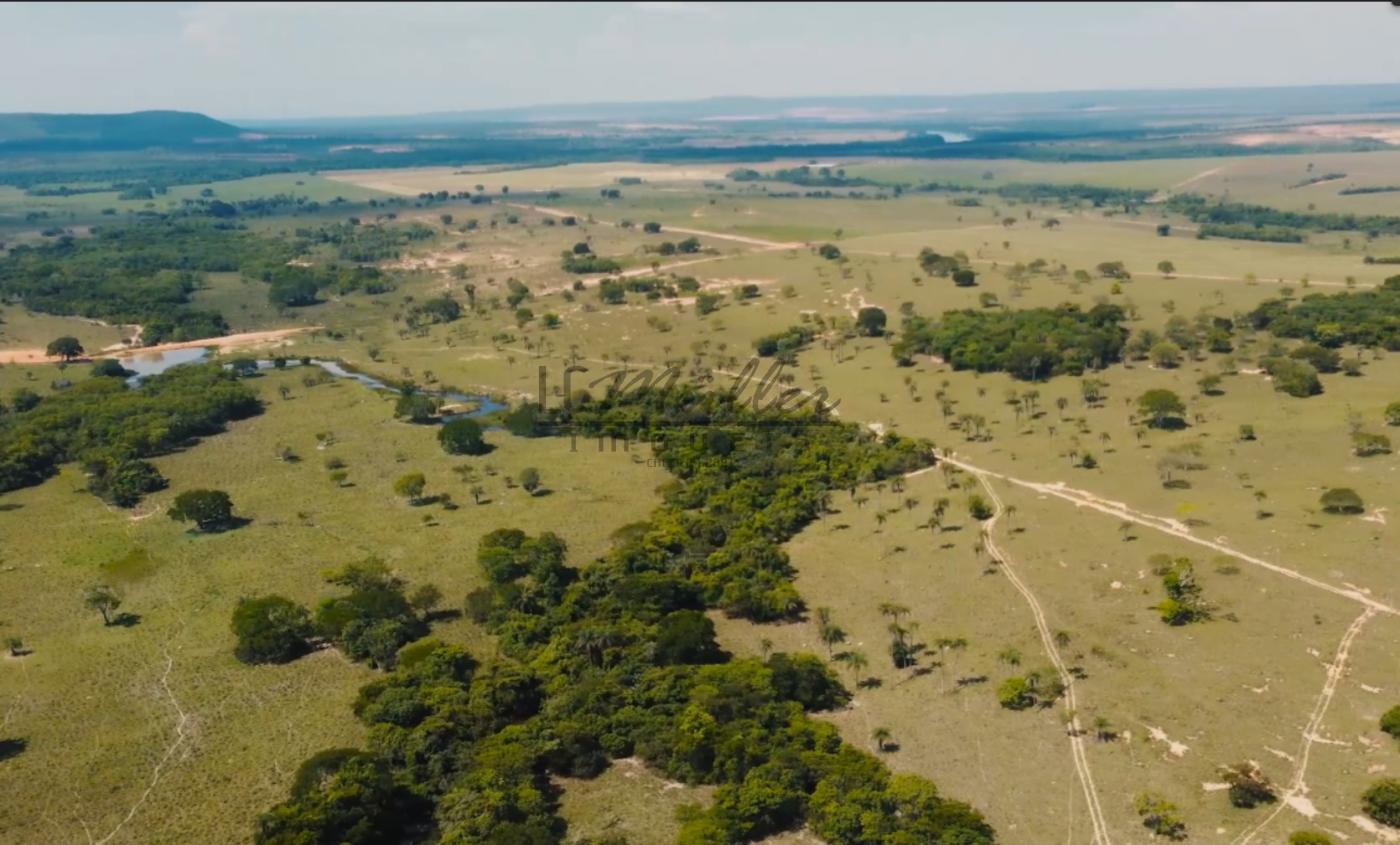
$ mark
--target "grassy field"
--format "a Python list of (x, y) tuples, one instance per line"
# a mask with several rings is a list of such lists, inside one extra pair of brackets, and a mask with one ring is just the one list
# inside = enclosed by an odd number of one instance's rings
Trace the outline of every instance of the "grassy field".
[[(246, 667), (233, 660), (229, 616), (239, 596), (275, 592), (309, 603), (336, 591), (321, 581), (321, 572), (375, 554), (411, 584), (434, 583), (455, 607), (480, 578), (473, 554), (480, 535), (505, 524), (558, 532), (571, 544), (570, 562), (581, 565), (602, 551), (613, 528), (643, 516), (654, 503), (649, 493), (666, 475), (619, 453), (490, 434), (499, 448), (484, 458), (453, 459), (438, 448), (432, 428), (393, 422), (390, 402), (348, 381), (306, 388), (294, 369), (258, 379), (267, 412), (187, 451), (156, 461), (172, 485), (131, 513), (109, 509), (81, 489), (81, 475), (71, 468), (42, 486), (5, 495), (0, 525), (6, 540), (0, 561), (4, 590), (3, 635), (23, 637), (29, 656), (0, 660), (5, 734), (25, 737), (29, 747), (5, 765), (9, 794), (0, 822), (9, 842), (81, 841), (85, 830), (116, 842), (247, 841), (254, 816), (282, 797), (299, 762), (318, 749), (358, 743), (363, 735), (348, 709), (357, 689), (375, 673), (325, 650), (284, 666)], [(224, 534), (194, 536), (162, 513), (175, 492), (204, 486), (227, 490), (249, 525)], [(139, 616), (136, 625), (107, 627), (81, 603), (83, 589), (101, 581), (123, 593), (123, 610)], [(413, 469), (427, 474), (429, 495), (449, 492), (459, 507), (407, 507), (389, 488), (394, 478)], [(489, 655), (492, 645), (474, 626), (461, 619), (436, 624), (432, 634)], [(540, 468), (548, 494), (531, 497), (504, 480), (529, 464)], [(452, 467), (476, 464), (487, 498), (478, 506)], [(336, 488), (323, 466), (332, 455), (347, 461), (350, 487)], [(294, 464), (274, 459), (277, 445), (289, 445), (302, 459)], [(335, 444), (318, 450), (316, 433), (333, 433)]]
[[(1350, 429), (1386, 432), (1381, 409), (1400, 398), (1400, 356), (1352, 348), (1361, 376), (1323, 375), (1324, 394), (1295, 400), (1255, 371), (1274, 339), (1240, 330), (1234, 350), (1160, 370), (1139, 361), (1101, 371), (1107, 400), (1087, 406), (1074, 377), (1033, 384), (957, 371), (929, 358), (896, 368), (886, 338), (819, 339), (787, 371), (797, 386), (827, 389), (840, 417), (926, 438), (980, 469), (1012, 513), (991, 534), (1004, 559), (994, 564), (965, 505), (974, 476), (933, 472), (847, 498), (788, 545), (809, 607), (829, 607), (871, 666), (851, 708), (828, 715), (852, 743), (871, 749), (874, 727), (889, 727), (900, 749), (883, 756), (985, 811), (1009, 845), (1089, 841), (1093, 833), (1061, 706), (1015, 713), (996, 706), (995, 687), (1008, 676), (1050, 666), (1050, 653), (1019, 582), (1038, 604), (1064, 663), (1084, 670), (1075, 687), (1080, 724), (1106, 718), (1117, 738), (1081, 737), (1105, 823), (1118, 843), (1146, 841), (1130, 799), (1148, 789), (1180, 805), (1194, 841), (1230, 843), (1274, 812), (1233, 810), (1217, 787), (1219, 766), (1252, 759), (1293, 798), (1251, 841), (1270, 844), (1309, 824), (1370, 842), (1351, 818), (1368, 781), (1400, 770), (1400, 749), (1376, 729), (1400, 678), (1400, 619), (1387, 610), (1358, 622), (1367, 603), (1400, 607), (1395, 531), (1400, 455), (1353, 456)], [(477, 507), (426, 429), (392, 422), (388, 400), (346, 382), (307, 388), (295, 369), (258, 379), (268, 412), (157, 464), (173, 484), (132, 514), (110, 510), (83, 492), (78, 471), (0, 498), (1, 635), (22, 634), (34, 654), (0, 662), (6, 733), (28, 737), (28, 750), (4, 764), (20, 786), (0, 825), (25, 843), (105, 835), (137, 808), (111, 841), (244, 840), (252, 816), (280, 797), (297, 762), (316, 749), (360, 740), (347, 703), (371, 672), (324, 651), (284, 667), (249, 669), (232, 661), (227, 614), (240, 594), (273, 590), (305, 602), (326, 595), (321, 569), (378, 553), (412, 584), (435, 582), (455, 605), (477, 579), (472, 553), (478, 535), (504, 524), (563, 533), (580, 564), (602, 551), (612, 530), (647, 513), (666, 474), (630, 455), (493, 434), (488, 503)], [(884, 308), (895, 330), (902, 306), (925, 316), (994, 302), (1012, 308), (1112, 302), (1127, 308), (1132, 328), (1160, 331), (1171, 315), (1236, 318), (1266, 299), (1375, 286), (1397, 269), (1362, 261), (1364, 254), (1400, 254), (1400, 239), (1332, 232), (1297, 245), (1196, 239), (1190, 224), (1149, 204), (1133, 215), (984, 198), (983, 208), (953, 207), (945, 195), (774, 198), (751, 183), (704, 188), (731, 166), (677, 167), (616, 163), (495, 172), (391, 171), (334, 174), (301, 187), (328, 192), (513, 189), (489, 206), (453, 202), (400, 212), (437, 230), (391, 266), (399, 288), (278, 313), (260, 283), (215, 274), (195, 301), (222, 310), (235, 330), (316, 324), (289, 352), (339, 358), (383, 376), (512, 396), (535, 396), (542, 365), (550, 403), (559, 401), (566, 358), (589, 367), (572, 385), (669, 361), (725, 383), (759, 337), (818, 316), (839, 331), (867, 304)], [(1015, 162), (848, 162), (847, 174), (894, 181), (1053, 182), (1199, 191), (1291, 208), (1292, 197), (1333, 194), (1337, 185), (1285, 186), (1334, 169), (1365, 185), (1387, 182), (1400, 153), (1058, 165)], [(595, 781), (560, 783), (573, 836), (621, 832), (641, 845), (675, 840), (674, 807), (708, 794), (670, 784), (627, 760)], [(707, 292), (757, 285), (759, 295), (699, 316), (693, 297), (602, 305), (594, 277), (563, 274), (558, 255), (582, 240), (635, 272), (694, 277)], [(1153, 608), (1163, 593), (1147, 559), (1155, 554), (1192, 557), (1215, 619), (1179, 629), (1162, 624)], [(174, 493), (195, 485), (226, 488), (251, 525), (216, 537), (193, 537), (158, 513)], [(725, 647), (746, 654), (772, 647), (825, 653), (810, 622), (761, 627), (717, 618)], [(42, 343), (63, 332), (100, 345), (117, 331), (5, 309), (0, 348)], [(930, 646), (919, 673), (892, 669), (881, 603), (904, 603)], [(1188, 404), (1188, 428), (1144, 431), (1131, 419), (1135, 397), (1156, 386), (1176, 391)], [(120, 584), (139, 625), (106, 629), (80, 606), (81, 589), (104, 577)], [(404, 315), (423, 298), (447, 294), (466, 304), (468, 284), (484, 309), (449, 324), (410, 329)], [(965, 251), (980, 275), (971, 289), (922, 274), (914, 256), (924, 247)], [(412, 468), (428, 473), (429, 493), (450, 491), (459, 510), (395, 502), (388, 484)], [(1368, 505), (1360, 517), (1321, 514), (1317, 496), (1332, 485), (1356, 488)], [(48, 391), (57, 367), (0, 367), (0, 397), (20, 385)], [(552, 494), (530, 499), (503, 480), (528, 464), (541, 468)], [(1359, 625), (1322, 718), (1312, 719), (1339, 645)], [(435, 633), (489, 651), (487, 638), (461, 620), (438, 624)], [(504, 302), (509, 278), (528, 285), (533, 319), (519, 319)], [(1075, 282), (1071, 272), (1118, 260), (1134, 277)], [(1158, 461), (1187, 450), (1200, 466), (1163, 484)], [(1387, 194), (1312, 200), (1320, 210), (1364, 209)], [(701, 253), (661, 257), (654, 248), (689, 236), (698, 231)], [(973, 440), (953, 424), (958, 413), (985, 416), (989, 437)], [(348, 461), (352, 487), (336, 489), (323, 466), (332, 454)], [(952, 503), (943, 532), (919, 527), (943, 497)], [(1008, 398), (1036, 389), (1038, 413), (1016, 415)], [(608, 200), (597, 191), (625, 174), (646, 179)], [(578, 226), (553, 225), (535, 203), (578, 215)], [(1068, 272), (1012, 278), (1038, 258)], [(1225, 372), (1221, 395), (1202, 395), (1200, 378)], [(812, 247), (829, 240), (846, 258), (828, 262)], [(279, 443), (302, 455), (299, 464), (274, 459)], [(330, 431), (338, 442), (321, 453), (314, 434)], [(1087, 451), (1098, 460), (1093, 470), (1073, 465)], [(937, 393), (956, 404), (945, 420)]]

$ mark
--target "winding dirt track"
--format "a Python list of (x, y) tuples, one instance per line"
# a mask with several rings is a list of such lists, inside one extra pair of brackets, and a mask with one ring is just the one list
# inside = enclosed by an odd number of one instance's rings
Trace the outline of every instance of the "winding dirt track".
[(1067, 670), (1060, 655), (1040, 604), (1028, 586), (1019, 578), (1008, 554), (993, 539), (994, 528), (1005, 510), (1004, 504), (982, 471), (969, 469), (992, 500), (995, 513), (982, 526), (982, 540), (989, 554), (1000, 563), (1000, 567), (1008, 579), (1029, 605), (1044, 648), (1065, 688), (1065, 708), (1070, 717), (1068, 732), (1075, 770), (1082, 787), (1094, 834), (1092, 842), (1098, 845), (1112, 845), (1084, 747), (1083, 732), (1078, 719), (1074, 679)]
[(1029, 489), (1069, 501), (1080, 507), (1087, 507), (1132, 523), (1170, 534), (1191, 543), (1202, 546), (1274, 572), (1288, 578), (1357, 602), (1375, 611), (1400, 616), (1400, 609), (1371, 597), (1358, 589), (1337, 586), (1269, 561), (1248, 554), (1219, 542), (1197, 537), (1190, 532), (1189, 528), (1177, 521), (1133, 510), (1123, 503), (1103, 499), (1085, 491), (1067, 487), (1061, 482), (1049, 484), (1031, 481), (990, 471), (945, 455), (942, 460), (975, 474), (990, 476)]
[(1324, 718), (1346, 669), (1351, 645), (1369, 620), (1378, 612), (1369, 606), (1356, 618), (1343, 635), (1334, 658), (1328, 667), (1326, 681), (1303, 732), (1295, 772), (1286, 791), (1281, 795), (1274, 810), (1256, 826), (1243, 833), (1233, 841), (1231, 845), (1246, 845), (1286, 807), (1293, 806), (1293, 799), (1305, 796), (1308, 790), (1305, 779), (1306, 771), (1312, 746), (1317, 739)]

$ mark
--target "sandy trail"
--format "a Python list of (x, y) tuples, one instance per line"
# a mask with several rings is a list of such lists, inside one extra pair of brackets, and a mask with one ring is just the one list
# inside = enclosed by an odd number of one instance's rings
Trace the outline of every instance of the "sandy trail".
[(1310, 753), (1338, 685), (1345, 673), (1351, 645), (1369, 620), (1377, 614), (1376, 608), (1367, 607), (1353, 622), (1343, 635), (1336, 653), (1328, 669), (1325, 683), (1303, 732), (1296, 768), (1288, 787), (1279, 798), (1276, 808), (1257, 825), (1233, 840), (1232, 845), (1246, 845), (1286, 807), (1293, 807), (1301, 812), (1312, 807), (1305, 797), (1308, 791), (1305, 778)]
[(1078, 709), (1073, 678), (1066, 669), (1038, 600), (1029, 588), (1018, 576), (1007, 553), (995, 543), (992, 532), (1005, 510), (1004, 504), (982, 471), (969, 469), (989, 496), (995, 509), (993, 516), (983, 524), (981, 537), (988, 553), (1000, 563), (1000, 568), (1029, 605), (1044, 648), (1065, 688), (1065, 708), (1070, 717), (1068, 734), (1070, 739), (1073, 763), (1083, 790), (1094, 834), (1092, 842), (1098, 845), (1110, 845), (1111, 841), (1084, 748), (1083, 735), (1077, 713)]
[[(181, 342), (174, 342), (141, 347), (108, 346), (91, 357), (80, 357), (72, 362), (79, 362), (106, 357), (120, 358), (162, 353), (168, 351), (211, 347), (222, 353), (235, 349), (279, 342), (296, 335), (318, 330), (320, 326), (309, 326), (241, 333)], [(49, 356), (40, 348), (0, 349), (0, 364), (39, 364), (58, 363), (63, 360), (57, 356)]]
[(1172, 535), (1189, 542), (1269, 570), (1288, 578), (1357, 602), (1376, 611), (1400, 616), (1400, 609), (1370, 597), (1358, 589), (1337, 586), (1269, 561), (1248, 554), (1219, 542), (1194, 536), (1188, 527), (1178, 521), (1133, 510), (1123, 503), (1106, 500), (1086, 491), (1068, 487), (1061, 482), (1041, 483), (993, 472), (945, 455), (942, 460), (973, 473), (999, 479), (1041, 493), (1069, 501), (1080, 507), (1086, 507), (1117, 518)]
[[(801, 248), (807, 245), (801, 242), (782, 242), (759, 238), (701, 229), (676, 227), (668, 225), (663, 228), (663, 232), (668, 232), (726, 240), (753, 246), (775, 249)], [(581, 217), (577, 213), (558, 208), (516, 203), (510, 203), (509, 206), (533, 211), (555, 217)], [(617, 225), (609, 221), (594, 218), (595, 222), (605, 225)]]
[[(1188, 279), (1242, 283), (1250, 283), (1241, 276), (1231, 276), (1193, 273), (1177, 271), (1168, 274), (1152, 271), (1131, 270), (1132, 278), (1146, 277), (1166, 279)], [(849, 249), (843, 251), (849, 255), (860, 255), (900, 259), (909, 259), (916, 258), (917, 254), (886, 251)], [(1350, 285), (1343, 281), (1309, 279), (1308, 286), (1314, 286), (1362, 289), (1378, 287), (1374, 284), (1358, 281)], [(1302, 285), (1301, 280), (1260, 278), (1252, 280), (1255, 284)], [(970, 264), (1007, 266), (1007, 262), (994, 259), (967, 259)]]
[(1164, 190), (1159, 191), (1146, 201), (1150, 203), (1156, 203), (1164, 201), (1171, 193), (1208, 177), (1219, 173), (1225, 170), (1226, 166), (1222, 166), (1205, 170), (1175, 184)]

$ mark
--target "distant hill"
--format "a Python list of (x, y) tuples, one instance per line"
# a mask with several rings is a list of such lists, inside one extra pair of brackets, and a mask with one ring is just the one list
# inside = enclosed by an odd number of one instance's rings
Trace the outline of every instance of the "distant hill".
[(74, 114), (8, 113), (0, 114), (0, 149), (84, 148), (89, 149), (118, 149), (152, 146), (182, 146), (211, 141), (226, 141), (236, 139), (242, 131), (237, 127), (198, 113), (175, 111), (142, 111), (117, 114)]

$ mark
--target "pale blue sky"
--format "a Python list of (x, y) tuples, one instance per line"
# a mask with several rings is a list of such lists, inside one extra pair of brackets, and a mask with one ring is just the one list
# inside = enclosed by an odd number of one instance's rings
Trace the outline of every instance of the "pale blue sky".
[(1195, 3), (1008, 5), (627, 3), (605, 4), (291, 4), (0, 4), (0, 111), (122, 111), (144, 108), (190, 109), (226, 118), (398, 114), (553, 103), (687, 99), (726, 95), (763, 96), (986, 93), (990, 92), (1400, 82), (1400, 11), (1382, 2), (1314, 4)]

